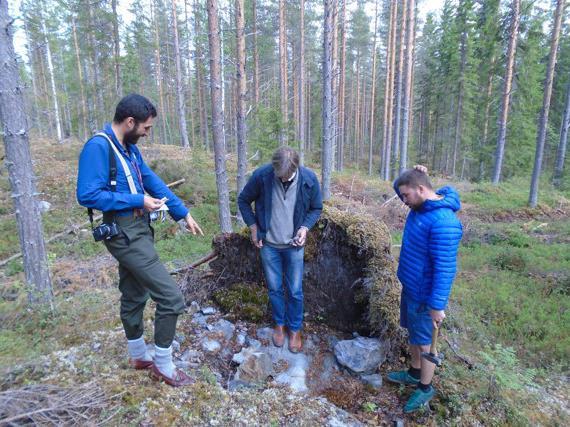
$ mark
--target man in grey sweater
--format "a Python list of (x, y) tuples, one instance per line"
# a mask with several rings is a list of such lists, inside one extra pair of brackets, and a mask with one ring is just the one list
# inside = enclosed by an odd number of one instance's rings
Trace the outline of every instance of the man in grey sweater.
[[(264, 165), (254, 172), (238, 198), (238, 205), (243, 218), (250, 229), (252, 242), (260, 251), (264, 271), (269, 290), (269, 294), (275, 325), (273, 336), (273, 344), (279, 347), (283, 346), (285, 338), (285, 328), (289, 329), (289, 350), (296, 353), (302, 350), (301, 330), (303, 317), (303, 298), (302, 281), (304, 266), (304, 248), (308, 230), (317, 222), (322, 210), (322, 200), (319, 183), (314, 172), (304, 167), (299, 167), (299, 154), (290, 147), (280, 147), (273, 155), (271, 164)], [(287, 292), (287, 302), (284, 296), (283, 283)], [(255, 213), (251, 205), (253, 201), (255, 205)]]

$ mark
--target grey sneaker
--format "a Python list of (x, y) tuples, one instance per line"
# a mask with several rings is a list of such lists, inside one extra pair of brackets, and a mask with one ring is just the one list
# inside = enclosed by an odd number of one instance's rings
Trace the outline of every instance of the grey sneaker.
[(391, 382), (400, 384), (409, 385), (414, 385), (414, 386), (419, 384), (420, 380), (415, 378), (411, 376), (407, 370), (397, 371), (391, 372), (387, 374), (387, 380)]

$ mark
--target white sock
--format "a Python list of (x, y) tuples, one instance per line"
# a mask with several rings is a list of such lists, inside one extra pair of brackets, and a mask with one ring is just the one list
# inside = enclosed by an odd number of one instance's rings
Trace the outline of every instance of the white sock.
[(131, 359), (148, 361), (152, 361), (152, 357), (148, 354), (146, 344), (142, 335), (140, 338), (133, 340), (128, 340), (128, 349)]
[(171, 378), (173, 377), (176, 368), (172, 360), (172, 346), (166, 348), (162, 348), (155, 345), (155, 354), (154, 363), (155, 365), (161, 373)]

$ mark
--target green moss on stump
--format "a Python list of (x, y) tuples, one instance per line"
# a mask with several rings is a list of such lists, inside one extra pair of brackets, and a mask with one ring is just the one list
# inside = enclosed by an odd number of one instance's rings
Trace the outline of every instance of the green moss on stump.
[(261, 321), (267, 316), (268, 298), (267, 290), (257, 284), (247, 283), (239, 283), (233, 285), (227, 289), (219, 289), (213, 293), (213, 297), (215, 301), (226, 313), (230, 313), (237, 318), (251, 321), (256, 323)]

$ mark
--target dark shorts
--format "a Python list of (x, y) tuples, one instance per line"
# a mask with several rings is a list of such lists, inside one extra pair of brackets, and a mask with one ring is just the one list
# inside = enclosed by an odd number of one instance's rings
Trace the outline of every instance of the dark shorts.
[(432, 330), (433, 326), (432, 319), (430, 315), (430, 310), (426, 303), (418, 303), (406, 296), (402, 293), (401, 297), (400, 314), (400, 325), (408, 330), (409, 336), (409, 343), (412, 345), (430, 345), (432, 338)]

